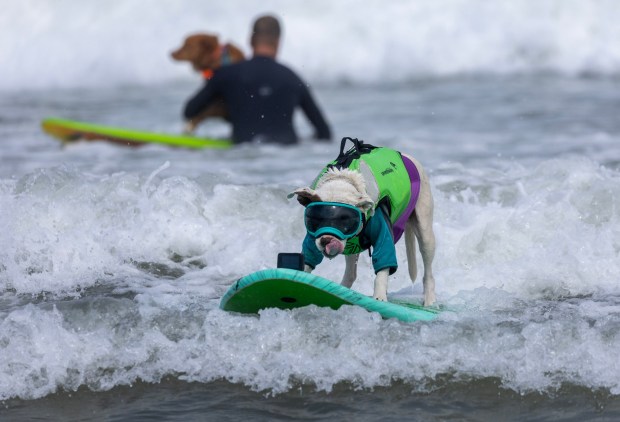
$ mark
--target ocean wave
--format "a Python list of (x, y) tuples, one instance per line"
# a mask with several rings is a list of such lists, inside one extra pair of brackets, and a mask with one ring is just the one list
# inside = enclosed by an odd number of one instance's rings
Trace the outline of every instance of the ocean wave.
[[(273, 265), (278, 251), (298, 250), (303, 232), (301, 208), (284, 200), (290, 186), (229, 184), (214, 180), (207, 187), (185, 177), (166, 176), (166, 164), (148, 174), (119, 173), (108, 176), (92, 176), (67, 166), (39, 170), (3, 184), (0, 216), (3, 226), (12, 228), (1, 233), (0, 274), (3, 306), (0, 310), (0, 400), (16, 397), (30, 399), (85, 387), (98, 392), (140, 381), (156, 383), (168, 377), (202, 384), (222, 379), (276, 395), (299, 388), (329, 392), (341, 384), (364, 390), (403, 383), (422, 393), (446, 384), (496, 379), (501, 387), (520, 393), (537, 392), (549, 394), (568, 384), (620, 395), (619, 374), (614, 360), (620, 343), (620, 304), (618, 252), (618, 173), (585, 158), (550, 159), (532, 168), (508, 164), (503, 174), (492, 169), (447, 167), (436, 170), (432, 182), (436, 204), (435, 227), (439, 246), (434, 264), (439, 302), (448, 309), (435, 322), (406, 324), (352, 307), (337, 310), (309, 307), (293, 311), (264, 310), (259, 317), (230, 314), (217, 308), (220, 296), (237, 277)], [(420, 281), (412, 286), (405, 271), (399, 271), (390, 279), (390, 294), (421, 297)], [(353, 287), (366, 295), (372, 291), (372, 269), (367, 254), (360, 257), (360, 279)], [(342, 260), (323, 264), (316, 273), (336, 281), (343, 271)], [(403, 245), (399, 243), (397, 253), (404, 257)]]
[(198, 79), (187, 65), (173, 62), (168, 54), (182, 42), (183, 37), (192, 32), (214, 32), (224, 40), (234, 42), (249, 54), (249, 29), (252, 19), (261, 13), (272, 12), (282, 17), (284, 32), (281, 59), (297, 70), (312, 84), (356, 83), (367, 84), (400, 83), (421, 78), (480, 73), (504, 74), (550, 72), (566, 75), (618, 75), (620, 68), (620, 48), (616, 41), (620, 36), (620, 4), (611, 0), (552, 0), (542, 3), (532, 0), (489, 2), (483, 0), (413, 1), (372, 2), (361, 5), (355, 1), (298, 3), (275, 0), (251, 4), (236, 0), (217, 5), (196, 0), (158, 2), (156, 6), (147, 0), (107, 2), (105, 9), (96, 3), (67, 0), (52, 3), (42, 0), (10, 0), (4, 3), (0, 21), (0, 60), (3, 64), (2, 90), (160, 83), (180, 79)]

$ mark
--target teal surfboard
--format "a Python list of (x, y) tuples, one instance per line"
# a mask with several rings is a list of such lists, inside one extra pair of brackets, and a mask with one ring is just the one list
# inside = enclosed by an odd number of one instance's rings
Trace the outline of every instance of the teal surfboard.
[(396, 302), (381, 302), (348, 288), (321, 277), (308, 273), (290, 269), (278, 268), (259, 271), (241, 278), (232, 285), (221, 299), (220, 308), (227, 311), (249, 314), (256, 314), (262, 309), (270, 308), (291, 309), (312, 305), (337, 309), (344, 305), (350, 305), (359, 306), (369, 311), (378, 313), (385, 318), (396, 318), (404, 322), (423, 321), (429, 321), (435, 319), (441, 311), (435, 308), (428, 308), (420, 305), (400, 301)]
[(233, 143), (229, 140), (197, 137), (193, 136), (150, 132), (70, 120), (57, 118), (46, 118), (41, 123), (43, 131), (65, 143), (83, 140), (87, 141), (102, 140), (126, 146), (139, 146), (149, 144), (156, 144), (188, 148), (214, 148), (221, 149), (230, 148)]

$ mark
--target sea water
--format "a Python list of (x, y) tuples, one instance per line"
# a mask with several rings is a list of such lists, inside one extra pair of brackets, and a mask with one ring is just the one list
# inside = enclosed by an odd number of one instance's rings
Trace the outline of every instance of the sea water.
[[(314, 2), (310, 5), (276, 1), (263, 3), (147, 2), (80, 2), (6, 1), (0, 19), (0, 335), (0, 418), (10, 420), (170, 420), (307, 419), (311, 420), (498, 419), (616, 420), (620, 415), (620, 137), (619, 30), (620, 6), (611, 1), (487, 2), (453, 0), (444, 2)], [(433, 264), (439, 305), (448, 309), (436, 321), (407, 324), (348, 306), (337, 311), (313, 307), (291, 311), (265, 310), (257, 317), (229, 314), (219, 309), (219, 299), (236, 278), (275, 265), (278, 252), (299, 252), (304, 233), (302, 206), (285, 196), (295, 188), (308, 185), (324, 164), (337, 156), (340, 137), (350, 136), (415, 155), (428, 171), (435, 202), (436, 257)], [(299, 146), (245, 145), (229, 150), (189, 150), (150, 146), (135, 149), (104, 143), (77, 143), (63, 147), (40, 130), (40, 120), (48, 115), (155, 131), (181, 132), (181, 105), (202, 83), (186, 66), (169, 60), (168, 54), (190, 31), (211, 30), (246, 49), (251, 18), (266, 11), (279, 13), (285, 27), (281, 58), (305, 77), (333, 129), (335, 142), (318, 144), (302, 114), (295, 117), (302, 140)], [(396, 245), (400, 268), (390, 279), (389, 294), (421, 301), (421, 279), (412, 285), (407, 276), (404, 244)], [(369, 256), (362, 254), (356, 290), (371, 295), (373, 275)], [(345, 265), (337, 258), (318, 267), (315, 273), (339, 281)], [(226, 137), (230, 130), (224, 122), (209, 122), (199, 129), (201, 134)]]

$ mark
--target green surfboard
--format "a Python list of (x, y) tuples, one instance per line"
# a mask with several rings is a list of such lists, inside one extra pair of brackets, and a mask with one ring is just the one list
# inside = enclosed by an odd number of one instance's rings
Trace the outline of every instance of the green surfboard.
[(350, 305), (359, 306), (369, 311), (378, 313), (384, 318), (396, 318), (404, 322), (423, 321), (429, 321), (435, 319), (441, 311), (435, 308), (429, 308), (416, 304), (398, 301), (390, 302), (382, 302), (321, 277), (297, 270), (282, 268), (264, 270), (253, 273), (239, 279), (232, 285), (221, 299), (220, 308), (227, 311), (249, 314), (256, 314), (262, 309), (268, 308), (291, 309), (312, 305), (337, 309), (344, 305)]
[(149, 144), (156, 144), (188, 148), (215, 148), (220, 149), (229, 148), (233, 145), (232, 141), (224, 139), (214, 139), (191, 136), (150, 132), (110, 126), (70, 120), (57, 118), (47, 118), (42, 121), (43, 131), (65, 143), (83, 140), (88, 141), (102, 140), (128, 146), (139, 146)]

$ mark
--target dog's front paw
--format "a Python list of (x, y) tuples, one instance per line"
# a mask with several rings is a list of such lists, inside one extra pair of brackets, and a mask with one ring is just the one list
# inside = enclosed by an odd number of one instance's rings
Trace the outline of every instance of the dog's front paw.
[(424, 296), (424, 305), (425, 307), (433, 305), (436, 302), (436, 298), (434, 292), (429, 292), (431, 293), (426, 293)]
[(378, 271), (376, 275), (374, 286), (374, 291), (373, 298), (380, 301), (387, 302), (388, 281), (389, 269), (383, 269)]
[(372, 296), (374, 297), (373, 298), (380, 301), (387, 302), (387, 296), (384, 294), (376, 294)]

